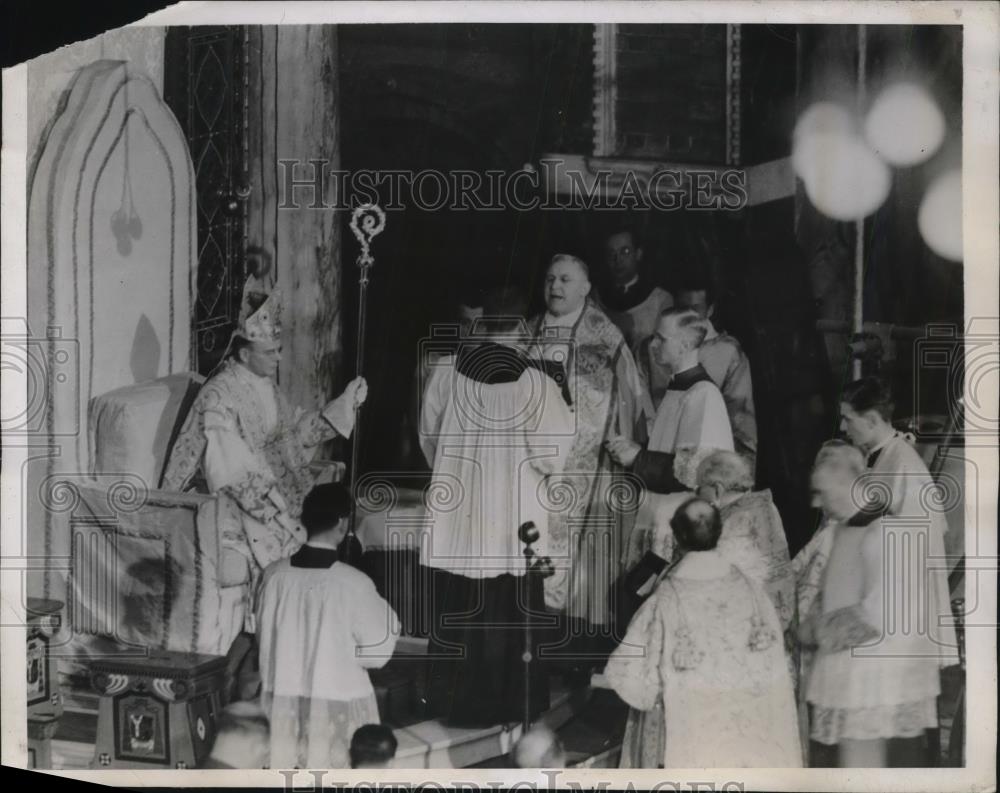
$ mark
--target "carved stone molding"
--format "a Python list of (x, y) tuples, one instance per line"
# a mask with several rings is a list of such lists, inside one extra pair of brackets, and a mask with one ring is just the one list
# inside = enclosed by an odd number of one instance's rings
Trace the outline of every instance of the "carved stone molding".
[(617, 24), (597, 24), (595, 28), (594, 61), (594, 156), (601, 157), (613, 156), (616, 151), (616, 125), (615, 121), (617, 93), (616, 78), (616, 58), (615, 53), (617, 28)]
[(726, 34), (726, 165), (739, 165), (741, 161), (741, 142), (742, 132), (741, 117), (742, 103), (741, 99), (742, 45), (741, 25), (737, 24), (728, 24)]

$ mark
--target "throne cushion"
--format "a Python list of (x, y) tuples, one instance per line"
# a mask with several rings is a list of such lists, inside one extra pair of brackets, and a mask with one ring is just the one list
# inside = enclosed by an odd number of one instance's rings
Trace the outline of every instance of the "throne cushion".
[(164, 471), (170, 448), (204, 378), (194, 373), (174, 373), (158, 379), (119, 388), (94, 398), (90, 401), (88, 420), (91, 453), (90, 474), (125, 472), (141, 476), (150, 488), (158, 487)]

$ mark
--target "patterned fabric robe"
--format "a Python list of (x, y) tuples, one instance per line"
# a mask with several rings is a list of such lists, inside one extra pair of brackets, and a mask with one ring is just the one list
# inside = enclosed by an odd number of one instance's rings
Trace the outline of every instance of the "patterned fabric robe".
[[(780, 516), (774, 504), (769, 490), (748, 493), (720, 508), (723, 529), (717, 548), (719, 554), (742, 571), (752, 581), (766, 592), (777, 614), (782, 632), (788, 632), (795, 610), (795, 583), (787, 543)], [(655, 767), (662, 755), (665, 730), (662, 706), (645, 711), (631, 708), (628, 716), (622, 750), (623, 767)], [(695, 494), (691, 490), (658, 497), (656, 529), (632, 534), (645, 539), (633, 544), (628, 560), (629, 568), (647, 551), (651, 551), (670, 562), (676, 562), (679, 554), (669, 521), (680, 504)], [(790, 652), (786, 657), (790, 675), (794, 680), (797, 670)], [(786, 634), (785, 647), (792, 650)]]
[[(609, 659), (604, 673), (611, 687), (633, 708), (623, 745), (621, 767), (671, 768), (764, 767), (789, 768), (801, 766), (792, 681), (785, 660), (780, 625), (770, 601), (759, 586), (715, 551), (689, 553), (657, 588), (632, 620), (625, 638)], [(665, 724), (664, 730), (650, 730), (635, 722), (636, 714), (656, 714), (654, 721)], [(629, 732), (637, 730), (644, 740), (634, 740)]]
[(617, 434), (633, 438), (644, 411), (643, 392), (635, 362), (619, 329), (589, 301), (572, 328), (553, 329), (544, 327), (544, 316), (536, 317), (532, 325), (541, 346), (557, 340), (568, 349), (567, 370), (568, 387), (575, 417), (574, 440), (561, 477), (554, 477), (547, 496), (551, 514), (549, 522), (549, 551), (557, 572), (545, 581), (547, 606), (564, 611), (570, 616), (599, 625), (609, 622), (609, 589), (618, 573), (624, 522), (632, 517), (613, 507), (622, 494), (623, 470), (611, 458), (603, 443)]
[(724, 530), (719, 545), (720, 551), (765, 589), (778, 615), (783, 631), (790, 626), (795, 609), (795, 585), (787, 542), (780, 515), (775, 506), (769, 490), (748, 493), (719, 509)]
[(304, 498), (316, 482), (310, 464), (317, 445), (339, 434), (332, 423), (321, 411), (306, 412), (292, 407), (271, 379), (258, 377), (232, 359), (202, 387), (174, 445), (164, 477), (163, 488), (178, 491), (190, 489), (199, 473), (204, 477), (208, 491), (220, 496), (220, 529), (223, 542), (247, 556), (254, 580), (267, 565), (296, 551), (306, 539), (298, 520)]

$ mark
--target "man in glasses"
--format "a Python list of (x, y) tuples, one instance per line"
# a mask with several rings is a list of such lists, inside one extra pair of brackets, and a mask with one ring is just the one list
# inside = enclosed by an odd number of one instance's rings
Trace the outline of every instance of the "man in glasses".
[(670, 293), (652, 283), (641, 271), (643, 249), (636, 233), (632, 229), (622, 228), (609, 235), (605, 241), (604, 252), (607, 271), (610, 281), (601, 292), (601, 303), (607, 315), (622, 332), (630, 349), (634, 352), (642, 342), (654, 333), (660, 316), (664, 310), (673, 306), (674, 300)]

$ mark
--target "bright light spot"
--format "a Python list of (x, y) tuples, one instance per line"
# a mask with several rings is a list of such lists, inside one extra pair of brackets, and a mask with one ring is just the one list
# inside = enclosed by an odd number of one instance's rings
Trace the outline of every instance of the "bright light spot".
[(816, 136), (824, 136), (832, 134), (850, 135), (854, 129), (850, 113), (841, 105), (830, 102), (818, 102), (809, 107), (799, 119), (793, 132), (793, 167), (800, 178), (807, 181), (809, 168), (815, 162), (814, 155), (810, 148), (810, 140)]
[(910, 166), (924, 161), (933, 155), (942, 143), (945, 133), (945, 121), (942, 113), (930, 95), (920, 86), (910, 83), (899, 83), (886, 88), (873, 103), (865, 123), (865, 135), (870, 146), (893, 166)]
[(963, 261), (962, 226), (962, 196), (960, 171), (956, 169), (942, 174), (929, 187), (922, 200), (918, 214), (918, 228), (926, 244), (939, 256), (954, 261)]
[(793, 138), (820, 132), (849, 132), (852, 128), (851, 114), (844, 106), (833, 102), (818, 102), (809, 107), (802, 115), (796, 124), (793, 134)]
[(823, 133), (806, 136), (798, 144), (796, 152), (802, 163), (800, 173), (809, 199), (822, 213), (837, 220), (846, 221), (860, 219), (872, 213), (884, 202), (890, 191), (891, 179), (889, 168), (859, 137), (850, 133)]

